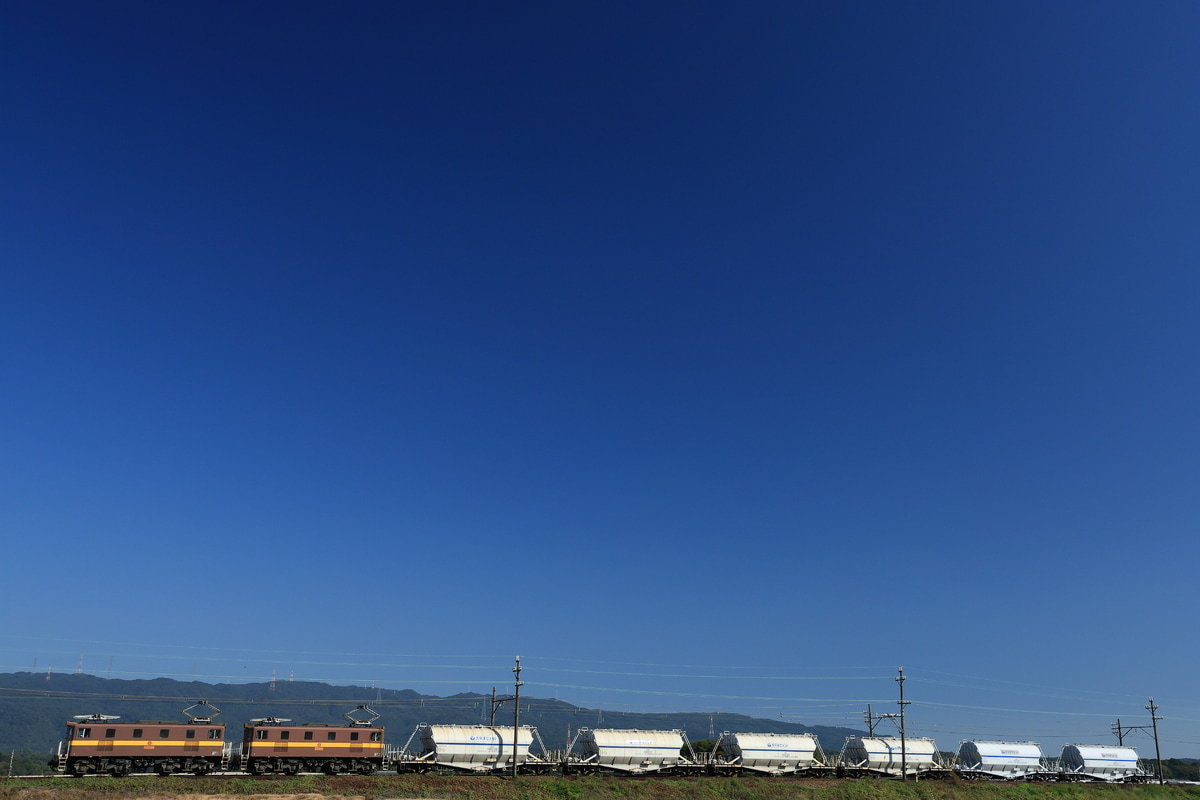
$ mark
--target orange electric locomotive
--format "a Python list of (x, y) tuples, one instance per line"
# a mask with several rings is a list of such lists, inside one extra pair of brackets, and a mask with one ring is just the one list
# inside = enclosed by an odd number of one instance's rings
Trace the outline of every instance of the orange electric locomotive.
[[(384, 727), (371, 725), (380, 715), (365, 706), (358, 706), (355, 710), (344, 715), (350, 724), (344, 726), (323, 724), (287, 725), (290, 720), (271, 717), (252, 720), (245, 725), (239, 765), (241, 770), (251, 774), (317, 772), (329, 774), (355, 773), (370, 774), (382, 768), (384, 759)], [(365, 719), (355, 718), (355, 712), (363, 712)]]
[[(152, 721), (118, 723), (118, 717), (102, 715), (78, 716), (67, 723), (66, 737), (52, 763), (59, 771), (78, 776), (101, 774), (120, 776), (136, 773), (152, 773), (163, 775), (190, 773), (201, 775), (227, 767), (230, 753), (225, 744), (225, 723), (212, 723), (212, 717), (221, 712), (205, 701), (201, 701), (182, 712), (190, 719), (187, 723)], [(197, 708), (210, 712), (204, 715), (193, 713)]]

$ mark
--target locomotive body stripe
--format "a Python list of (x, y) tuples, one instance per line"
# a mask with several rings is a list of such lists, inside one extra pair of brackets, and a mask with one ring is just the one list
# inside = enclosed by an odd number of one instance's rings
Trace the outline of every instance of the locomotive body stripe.
[(309, 750), (338, 749), (348, 749), (354, 747), (362, 749), (379, 750), (383, 749), (383, 743), (379, 742), (318, 742), (289, 740), (285, 741), (255, 740), (251, 745), (251, 752), (258, 750), (274, 750), (277, 745), (286, 745), (287, 751), (304, 749)]
[(172, 748), (181, 750), (191, 745), (191, 752), (203, 750), (216, 750), (219, 755), (224, 743), (220, 740), (198, 747), (190, 740), (165, 741), (167, 740), (152, 741), (144, 739), (123, 740), (113, 739), (88, 739), (86, 740), (73, 740), (69, 743), (71, 748), (97, 748), (102, 745), (109, 747), (141, 747), (145, 749), (157, 749)]
[[(193, 743), (185, 740), (171, 741), (150, 741), (143, 739), (123, 740), (113, 739), (72, 740), (70, 744), (71, 748), (91, 748), (96, 749), (103, 744), (107, 747), (140, 747), (147, 750), (160, 750), (167, 749), (182, 750)], [(257, 741), (252, 744), (251, 750), (274, 750), (276, 744), (286, 744), (289, 751), (303, 749), (320, 751), (326, 749), (348, 749), (354, 746), (364, 750), (382, 750), (383, 742), (299, 742), (289, 741), (283, 742)], [(215, 750), (218, 756), (221, 752), (223, 743), (204, 745), (197, 748), (193, 746), (189, 752), (197, 752), (207, 750)]]

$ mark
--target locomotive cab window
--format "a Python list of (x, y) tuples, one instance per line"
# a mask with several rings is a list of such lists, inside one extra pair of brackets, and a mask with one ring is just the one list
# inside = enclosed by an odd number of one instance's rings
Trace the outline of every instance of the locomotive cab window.
[(77, 728), (77, 738), (90, 738), (90, 728)]
[(219, 729), (210, 729), (208, 732), (208, 738), (211, 740), (220, 739), (221, 737)]
[(382, 737), (381, 736), (381, 732), (376, 731), (371, 733), (370, 740), (374, 742), (381, 741)]
[(311, 731), (305, 731), (304, 734), (304, 739), (307, 740), (312, 740), (313, 738), (313, 732)]
[(132, 736), (134, 738), (142, 738), (143, 734), (143, 729), (133, 729)]
[(267, 734), (268, 732), (264, 729), (260, 729), (255, 731), (255, 739), (259, 740), (263, 740), (267, 739)]

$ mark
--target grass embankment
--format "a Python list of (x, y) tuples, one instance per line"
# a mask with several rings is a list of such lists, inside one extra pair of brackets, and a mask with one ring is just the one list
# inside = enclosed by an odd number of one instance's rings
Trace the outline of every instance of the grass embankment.
[(496, 778), (419, 776), (326, 777), (304, 776), (292, 778), (159, 778), (151, 777), (70, 779), (54, 778), (38, 781), (0, 781), (0, 800), (124, 800), (134, 798), (202, 797), (284, 795), (316, 797), (352, 797), (374, 800), (397, 798), (428, 798), (432, 800), (1200, 800), (1200, 786), (1110, 786), (1067, 783), (1013, 784), (936, 781), (913, 783), (873, 780), (798, 780), (751, 778), (729, 779), (626, 779), (601, 777), (500, 779)]

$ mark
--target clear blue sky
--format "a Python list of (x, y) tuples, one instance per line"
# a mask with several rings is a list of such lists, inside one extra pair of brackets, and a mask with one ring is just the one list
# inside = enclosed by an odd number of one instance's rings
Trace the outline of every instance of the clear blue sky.
[(0, 8), (3, 107), (0, 207), (0, 528), (4, 537), (0, 671), (75, 668), (80, 650), (90, 673), (254, 681), (284, 675), (446, 693), (506, 683), (513, 655), (526, 657), (528, 693), (610, 708), (745, 710), (807, 722), (856, 722), (865, 703), (895, 700), (894, 667), (906, 666), (913, 727), (948, 748), (968, 737), (1104, 743), (1112, 720), (1142, 723), (1147, 695), (1161, 703), (1166, 754), (1200, 757), (1195, 620), (1200, 504), (1200, 6), (1191, 2), (123, 3), (12, 1)]

